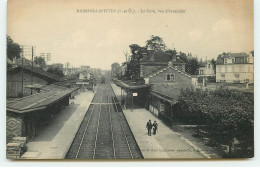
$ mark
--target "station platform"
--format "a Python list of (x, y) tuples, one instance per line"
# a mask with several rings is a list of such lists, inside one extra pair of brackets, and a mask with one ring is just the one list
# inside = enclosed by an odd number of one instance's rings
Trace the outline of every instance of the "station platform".
[[(131, 109), (122, 109), (134, 136), (145, 159), (201, 159), (210, 158), (210, 156), (197, 146), (188, 139), (183, 136), (179, 133), (174, 131), (168, 127), (160, 120), (147, 110), (143, 109), (135, 109), (134, 108), (132, 112)], [(149, 136), (146, 128), (146, 124), (150, 119), (153, 123), (155, 120), (158, 124), (158, 131), (156, 135)], [(110, 83), (118, 100), (120, 100), (121, 89), (113, 83)]]
[(47, 126), (43, 128), (39, 131), (37, 136), (36, 136), (27, 143), (28, 151), (24, 153), (21, 159), (64, 159), (68, 151), (82, 121), (89, 107), (94, 96), (94, 93), (91, 91), (85, 91), (87, 92), (82, 92), (77, 95), (74, 99), (70, 100), (70, 105), (65, 107), (65, 109), (55, 116), (52, 121)]

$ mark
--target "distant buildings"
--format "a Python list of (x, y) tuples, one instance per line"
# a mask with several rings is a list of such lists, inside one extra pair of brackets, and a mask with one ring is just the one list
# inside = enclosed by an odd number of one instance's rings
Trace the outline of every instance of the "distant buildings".
[(197, 73), (201, 76), (214, 76), (215, 74), (214, 70), (214, 66), (210, 60), (207, 61), (203, 62), (200, 62), (199, 65), (199, 73)]
[(199, 63), (198, 75), (193, 76), (192, 81), (193, 85), (199, 85), (206, 86), (207, 82), (209, 81), (209, 77), (211, 77), (215, 76), (215, 72), (214, 65), (211, 61), (212, 60), (209, 60), (200, 62)]
[(254, 61), (254, 57), (250, 53), (249, 55), (245, 53), (223, 53), (218, 56), (216, 66), (216, 82), (237, 83), (253, 83), (254, 79), (253, 75), (254, 73), (254, 64), (253, 66)]
[(82, 72), (85, 71), (90, 71), (90, 66), (81, 66), (80, 69)]
[(62, 69), (64, 76), (67, 76), (75, 74), (81, 71), (80, 70), (79, 68), (63, 68), (63, 71)]

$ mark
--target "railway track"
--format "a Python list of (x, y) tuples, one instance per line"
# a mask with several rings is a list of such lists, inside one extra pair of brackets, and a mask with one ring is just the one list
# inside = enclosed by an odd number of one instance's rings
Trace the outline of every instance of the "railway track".
[(139, 159), (143, 158), (143, 157), (137, 144), (126, 120), (122, 112), (119, 104), (116, 100), (112, 88), (109, 84), (100, 84), (89, 108), (75, 137), (73, 142), (65, 158), (68, 159)]

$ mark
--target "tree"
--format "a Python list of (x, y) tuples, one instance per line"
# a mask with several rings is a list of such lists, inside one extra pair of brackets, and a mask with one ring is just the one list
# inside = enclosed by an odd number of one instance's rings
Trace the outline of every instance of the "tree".
[(20, 58), (20, 54), (22, 50), (19, 44), (14, 42), (11, 38), (11, 37), (7, 35), (7, 57), (11, 60), (13, 61), (15, 58), (18, 59)]
[(190, 74), (192, 75), (196, 75), (198, 73), (199, 65), (199, 64), (196, 58), (191, 58), (193, 59), (188, 59), (185, 67), (185, 71)]
[(58, 68), (54, 68), (52, 67), (48, 69), (47, 72), (57, 75), (57, 76), (64, 77), (63, 71)]
[(140, 78), (140, 64), (138, 60), (132, 60), (127, 64), (127, 68), (126, 77), (127, 77), (131, 79), (136, 80)]
[(120, 66), (119, 63), (116, 62), (112, 64), (111, 67), (111, 72), (113, 77), (115, 77), (119, 78), (121, 74)]
[[(181, 91), (181, 94), (178, 100), (178, 106), (174, 109), (179, 109), (177, 117), (181, 117), (183, 119), (192, 119), (194, 124), (202, 125), (201, 124), (206, 125), (204, 130), (208, 131), (208, 138), (216, 141), (215, 144), (224, 144), (229, 145), (229, 150), (230, 152), (228, 157), (234, 157), (234, 154), (231, 153), (232, 149), (231, 149), (234, 145), (234, 139), (237, 139), (239, 142), (239, 147), (237, 147), (240, 151), (236, 153), (238, 157), (253, 157), (254, 133), (253, 134), (254, 126), (254, 97), (253, 93), (248, 92), (244, 92), (233, 90), (223, 89), (221, 88), (214, 91), (205, 90), (191, 90), (187, 89)], [(187, 115), (191, 115), (188, 118)]]
[(46, 67), (46, 63), (44, 58), (40, 57), (35, 57), (34, 59), (34, 63), (38, 65), (42, 68)]
[(129, 63), (127, 63), (127, 70), (125, 75), (127, 75), (124, 77), (129, 78), (135, 80), (140, 78), (140, 61), (144, 56), (144, 54), (147, 54), (147, 49), (146, 47), (142, 47), (136, 44), (132, 44), (129, 46), (131, 53), (131, 59)]
[(138, 54), (138, 52), (141, 47), (139, 45), (135, 44), (131, 44), (129, 47), (132, 55), (131, 56), (131, 60), (135, 59), (139, 59)]
[(146, 41), (146, 47), (147, 49), (156, 50), (165, 50), (166, 48), (166, 46), (163, 40), (163, 39), (158, 36), (151, 35), (151, 38), (150, 39)]
[(213, 66), (214, 72), (216, 75), (216, 60), (212, 59), (211, 62)]
[(174, 48), (174, 50), (169, 49), (165, 51), (166, 53), (171, 54), (172, 57), (176, 59), (177, 52)]
[(180, 51), (179, 59), (186, 63), (188, 62), (187, 55), (185, 53), (181, 52)]

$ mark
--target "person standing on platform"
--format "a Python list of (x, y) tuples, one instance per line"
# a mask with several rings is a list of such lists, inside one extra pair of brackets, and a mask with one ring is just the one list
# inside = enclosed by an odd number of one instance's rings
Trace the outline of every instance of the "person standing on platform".
[(149, 120), (146, 125), (146, 127), (148, 130), (148, 136), (151, 136), (151, 130), (153, 126), (151, 122), (151, 120)]
[(158, 128), (158, 123), (157, 125), (156, 121), (154, 121), (153, 126), (153, 135), (156, 135), (156, 132)]

